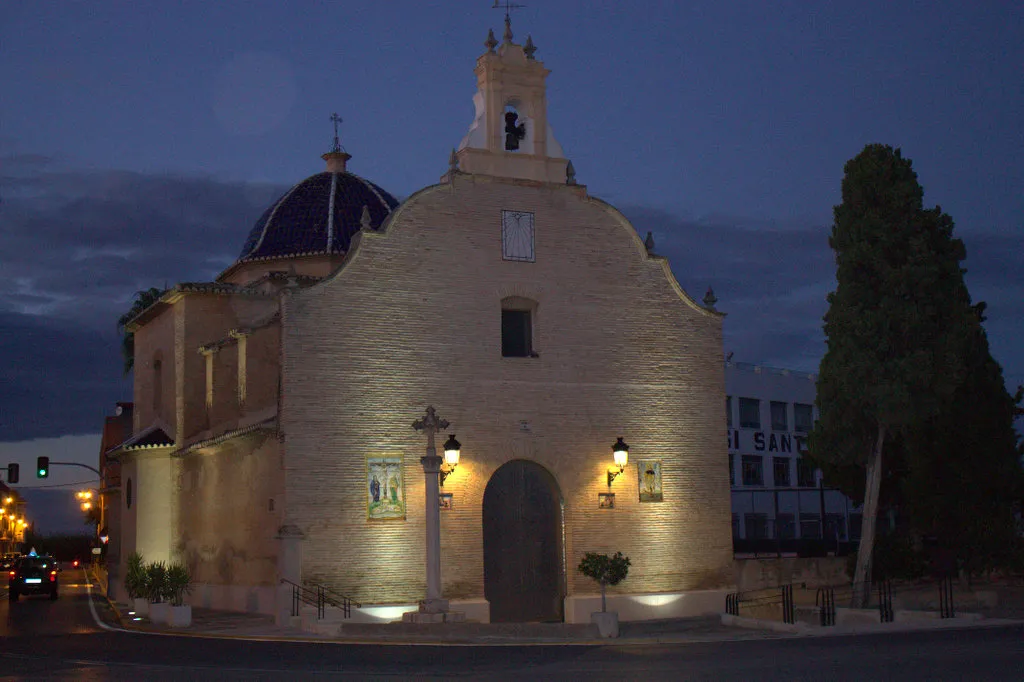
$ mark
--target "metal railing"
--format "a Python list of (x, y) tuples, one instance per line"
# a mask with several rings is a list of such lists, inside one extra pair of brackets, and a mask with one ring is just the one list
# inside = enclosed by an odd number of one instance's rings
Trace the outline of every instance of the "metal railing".
[(351, 598), (323, 585), (314, 584), (310, 586), (306, 585), (300, 585), (286, 579), (282, 578), (279, 583), (291, 585), (292, 589), (292, 605), (291, 616), (300, 616), (300, 605), (304, 603), (316, 607), (318, 620), (323, 619), (325, 615), (327, 606), (338, 608), (342, 613), (344, 618), (350, 618), (352, 606), (358, 608), (362, 605)]
[(783, 622), (789, 624), (795, 623), (795, 604), (793, 594), (794, 584), (786, 584), (775, 587), (752, 591), (731, 593), (726, 595), (726, 612), (735, 616), (740, 616), (741, 606), (754, 611), (767, 609), (774, 612), (776, 606), (780, 608)]

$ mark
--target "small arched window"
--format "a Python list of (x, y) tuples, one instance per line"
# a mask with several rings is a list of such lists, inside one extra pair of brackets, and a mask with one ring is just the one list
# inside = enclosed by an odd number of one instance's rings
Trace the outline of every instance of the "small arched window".
[(158, 414), (162, 408), (163, 386), (162, 353), (158, 351), (154, 356), (151, 364), (152, 378), (152, 407), (154, 412)]
[(132, 505), (132, 478), (127, 478), (125, 486), (125, 496), (126, 506), (129, 510)]
[(504, 147), (506, 151), (519, 151), (520, 147), (520, 142), (526, 138), (527, 134), (526, 124), (514, 105), (510, 104), (505, 107), (503, 119), (505, 138), (505, 143)]

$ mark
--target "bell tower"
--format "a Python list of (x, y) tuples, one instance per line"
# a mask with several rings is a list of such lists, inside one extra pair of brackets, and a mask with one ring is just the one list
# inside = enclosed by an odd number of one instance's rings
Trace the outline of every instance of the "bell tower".
[(567, 161), (547, 122), (546, 77), (550, 72), (535, 57), (536, 48), (529, 35), (524, 45), (514, 44), (510, 18), (506, 13), (503, 40), (500, 47), (491, 29), (484, 44), (488, 50), (477, 59), (475, 70), (478, 89), (474, 96), (475, 119), (454, 154), (461, 172), (563, 184), (567, 181)]

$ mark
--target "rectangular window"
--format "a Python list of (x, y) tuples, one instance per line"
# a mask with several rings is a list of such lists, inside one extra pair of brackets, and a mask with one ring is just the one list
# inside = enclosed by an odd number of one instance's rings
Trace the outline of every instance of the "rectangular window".
[(816, 514), (812, 514), (802, 513), (800, 516), (801, 537), (808, 539), (821, 539), (820, 515)]
[(791, 482), (790, 475), (790, 459), (785, 457), (775, 457), (773, 460), (773, 465), (774, 487), (790, 487)]
[(817, 483), (816, 482), (815, 469), (802, 458), (799, 458), (797, 462), (798, 481), (797, 482), (798, 487), (816, 487)]
[(758, 399), (746, 398), (741, 397), (739, 400), (739, 413), (740, 427), (745, 428), (760, 429), (761, 424), (760, 415), (760, 402)]
[(502, 310), (502, 357), (532, 357), (532, 342), (531, 313), (527, 310)]
[(812, 430), (814, 421), (813, 414), (813, 406), (808, 404), (794, 403), (794, 431), (802, 433), (808, 433)]
[(742, 458), (742, 471), (743, 485), (748, 486), (763, 486), (762, 456), (743, 455)]
[(726, 399), (725, 406), (727, 418), (727, 428), (731, 429), (733, 425), (732, 410), (731, 396), (727, 396)]
[(735, 476), (734, 459), (731, 453), (728, 458), (729, 460), (729, 477), (730, 485), (735, 485)]
[(739, 518), (737, 514), (733, 513), (731, 516), (732, 530), (732, 535), (734, 539), (740, 538)]
[(784, 540), (793, 539), (796, 537), (795, 532), (795, 518), (793, 514), (779, 513), (776, 520), (777, 534), (777, 538)]
[(534, 262), (535, 258), (534, 243), (534, 213), (502, 210), (502, 244), (504, 260)]
[(788, 431), (788, 417), (787, 419), (788, 404), (784, 402), (770, 401), (771, 425), (772, 431)]
[(762, 513), (752, 513), (750, 514), (745, 514), (744, 519), (746, 535), (746, 539), (753, 540), (768, 539), (767, 528), (767, 515)]

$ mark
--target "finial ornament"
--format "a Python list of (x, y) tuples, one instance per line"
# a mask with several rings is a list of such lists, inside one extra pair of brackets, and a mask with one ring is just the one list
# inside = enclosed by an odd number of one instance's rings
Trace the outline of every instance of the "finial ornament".
[(513, 34), (511, 28), (511, 22), (509, 14), (506, 14), (504, 22), (505, 26), (503, 37), (503, 42), (506, 44), (512, 44)]
[(372, 229), (371, 218), (368, 208), (368, 206), (364, 204), (362, 210), (360, 221), (360, 227), (364, 230), (368, 230)]
[(651, 231), (648, 231), (645, 239), (644, 244), (646, 248), (649, 253), (653, 253), (655, 248), (655, 244), (653, 236)]
[(330, 152), (341, 152), (343, 151), (340, 144), (338, 128), (343, 119), (336, 113), (332, 113), (330, 119), (334, 125), (334, 135), (333, 146)]
[(484, 44), (487, 49), (488, 54), (495, 54), (495, 48), (498, 44), (498, 43), (494, 35), (493, 29), (489, 29), (487, 38)]
[(576, 185), (576, 173), (573, 165), (570, 159), (566, 167), (566, 185)]
[(713, 291), (710, 285), (703, 299), (704, 306), (711, 310), (715, 310), (715, 305), (718, 300)]
[(532, 40), (532, 36), (528, 35), (526, 42), (524, 46), (524, 52), (528, 60), (535, 60), (534, 55), (537, 49)]

